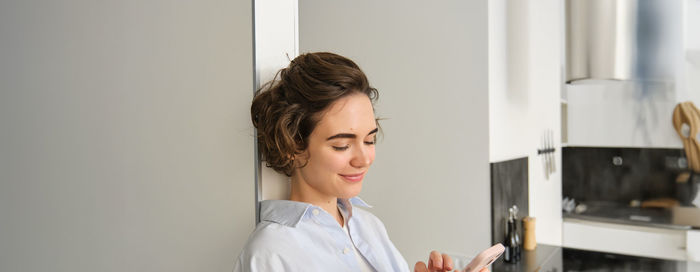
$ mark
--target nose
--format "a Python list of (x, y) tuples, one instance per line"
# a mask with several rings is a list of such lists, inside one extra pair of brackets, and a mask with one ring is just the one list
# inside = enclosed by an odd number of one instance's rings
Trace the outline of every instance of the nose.
[(358, 168), (363, 168), (368, 167), (372, 163), (374, 156), (374, 146), (361, 145), (360, 147), (355, 149), (352, 160), (350, 162), (351, 166)]

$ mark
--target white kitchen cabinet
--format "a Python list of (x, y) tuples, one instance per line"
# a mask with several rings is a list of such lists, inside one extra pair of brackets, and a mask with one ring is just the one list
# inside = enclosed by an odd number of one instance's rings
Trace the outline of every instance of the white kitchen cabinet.
[(691, 261), (700, 262), (700, 230), (688, 230), (686, 236), (686, 243), (687, 259)]
[(698, 242), (700, 235), (697, 231), (679, 230), (608, 223), (566, 218), (563, 223), (563, 246), (566, 247), (614, 253), (646, 257), (679, 260), (687, 260), (689, 256), (686, 249), (687, 237), (692, 237), (695, 244), (692, 249), (697, 250)]

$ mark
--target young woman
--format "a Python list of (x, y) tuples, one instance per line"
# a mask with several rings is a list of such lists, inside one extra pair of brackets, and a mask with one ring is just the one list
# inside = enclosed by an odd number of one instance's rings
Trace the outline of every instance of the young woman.
[[(260, 215), (261, 221), (251, 235), (236, 264), (235, 271), (410, 271), (407, 263), (390, 240), (382, 222), (364, 208), (369, 206), (356, 196), (361, 192), (363, 179), (375, 157), (375, 140), (379, 128), (374, 113), (373, 104), (379, 93), (370, 86), (365, 75), (353, 61), (333, 53), (308, 53), (295, 58), (288, 67), (279, 71), (277, 80), (271, 81), (256, 93), (251, 109), (252, 121), (258, 132), (259, 149), (267, 166), (290, 177), (291, 189), (289, 200), (268, 200), (261, 203)], [(413, 268), (417, 271), (452, 271), (453, 263), (449, 256), (432, 251), (427, 265), (419, 261)]]

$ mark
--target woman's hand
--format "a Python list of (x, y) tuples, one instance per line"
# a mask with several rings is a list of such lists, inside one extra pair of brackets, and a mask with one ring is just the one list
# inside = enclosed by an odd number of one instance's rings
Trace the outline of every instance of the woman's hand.
[(415, 264), (414, 269), (415, 272), (423, 272), (446, 271), (452, 271), (454, 266), (451, 257), (446, 254), (441, 254), (437, 251), (433, 250), (430, 254), (428, 263), (427, 267), (424, 262), (420, 261)]
[[(415, 272), (434, 272), (449, 271), (453, 271), (454, 268), (453, 262), (450, 256), (446, 254), (441, 254), (436, 251), (432, 251), (430, 254), (428, 263), (427, 267), (424, 262), (420, 261), (415, 264), (414, 269)], [(479, 272), (489, 272), (489, 268), (484, 268)], [(454, 271), (458, 272), (462, 270), (455, 269)]]

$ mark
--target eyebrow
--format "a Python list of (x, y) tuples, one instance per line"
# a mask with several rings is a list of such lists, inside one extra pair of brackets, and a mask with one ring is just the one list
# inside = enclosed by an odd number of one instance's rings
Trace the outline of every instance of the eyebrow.
[[(327, 138), (327, 141), (330, 140), (338, 138), (349, 138), (353, 139), (357, 138), (356, 134), (346, 133), (340, 133)], [(368, 136), (374, 134), (378, 132), (378, 128), (375, 128), (366, 135)]]

